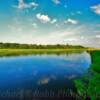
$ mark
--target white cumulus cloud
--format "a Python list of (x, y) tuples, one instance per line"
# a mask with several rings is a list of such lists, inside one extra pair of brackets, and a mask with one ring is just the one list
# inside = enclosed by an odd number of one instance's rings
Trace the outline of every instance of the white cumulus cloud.
[(36, 18), (39, 20), (43, 23), (48, 23), (48, 22), (52, 24), (56, 23), (57, 21), (57, 19), (52, 19), (47, 15), (42, 14), (38, 13), (37, 15), (36, 13)]
[(17, 6), (13, 6), (19, 9), (21, 9), (31, 8), (35, 8), (39, 5), (38, 4), (34, 2), (26, 3), (25, 4), (24, 0), (18, 0), (18, 5)]
[(100, 15), (100, 4), (96, 5), (91, 7), (94, 12), (99, 15)]
[(46, 23), (51, 21), (51, 20), (48, 15), (43, 15), (39, 13), (36, 15), (37, 19), (39, 19), (41, 22)]

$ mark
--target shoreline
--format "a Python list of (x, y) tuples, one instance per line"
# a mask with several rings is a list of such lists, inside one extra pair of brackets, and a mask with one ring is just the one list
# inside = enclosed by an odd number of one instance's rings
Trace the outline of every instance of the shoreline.
[(87, 50), (79, 49), (81, 50), (76, 49), (78, 50), (74, 49), (0, 49), (0, 56), (15, 56), (26, 55), (39, 54), (61, 54), (72, 53), (76, 53), (85, 51)]
[(100, 49), (93, 49), (89, 48), (75, 49), (71, 48), (73, 49), (69, 48), (71, 49), (60, 49), (62, 48), (58, 49), (60, 48), (55, 49), (49, 48), (51, 49), (13, 49), (9, 48), (7, 49), (0, 49), (0, 56), (14, 56), (25, 55), (38, 54), (62, 54), (66, 53), (64, 54), (73, 53), (77, 53), (86, 51), (90, 53), (90, 52), (100, 50)]

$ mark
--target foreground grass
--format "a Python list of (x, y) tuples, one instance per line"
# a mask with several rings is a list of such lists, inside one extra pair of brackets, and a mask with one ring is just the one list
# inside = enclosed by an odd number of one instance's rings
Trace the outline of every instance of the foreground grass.
[(100, 73), (100, 51), (93, 51), (95, 52), (91, 52), (91, 55), (92, 59), (91, 57), (92, 63), (91, 68), (95, 71), (99, 73)]
[(93, 51), (89, 54), (91, 54), (92, 63), (90, 68), (88, 74), (82, 78), (78, 80), (75, 80), (75, 84), (77, 89), (77, 91), (81, 98), (82, 96), (83, 100), (86, 100), (86, 96), (87, 97), (91, 98), (91, 100), (99, 100), (100, 98), (100, 51)]
[(84, 51), (86, 51), (86, 49), (0, 49), (0, 56), (12, 56), (23, 55), (36, 54), (58, 54), (71, 53), (78, 53)]

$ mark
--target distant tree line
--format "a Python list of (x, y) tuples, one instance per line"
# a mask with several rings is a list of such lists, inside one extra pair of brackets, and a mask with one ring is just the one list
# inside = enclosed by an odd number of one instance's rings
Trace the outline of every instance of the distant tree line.
[(80, 49), (85, 47), (78, 45), (73, 46), (75, 45), (71, 45), (65, 44), (67, 45), (62, 44), (50, 45), (44, 45), (30, 44), (25, 44), (11, 43), (0, 43), (0, 49), (5, 49), (9, 48), (14, 49), (68, 49), (66, 48), (71, 49), (69, 48), (73, 49), (71, 48), (76, 49)]

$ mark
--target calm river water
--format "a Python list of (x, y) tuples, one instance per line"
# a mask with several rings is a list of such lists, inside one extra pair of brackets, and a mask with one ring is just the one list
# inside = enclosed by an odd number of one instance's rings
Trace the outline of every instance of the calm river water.
[(10, 97), (18, 97), (23, 98), (24, 96), (29, 97), (35, 96), (34, 97), (50, 95), (51, 92), (51, 95), (58, 95), (59, 93), (63, 94), (63, 92), (72, 90), (75, 91), (75, 89), (74, 80), (79, 78), (83, 76), (88, 70), (89, 67), (91, 63), (91, 59), (89, 54), (87, 52), (83, 52), (81, 53), (64, 54), (58, 55), (54, 54), (48, 55), (49, 54), (37, 55), (22, 56), (4, 57), (0, 57), (0, 98), (5, 97), (9, 98)]

